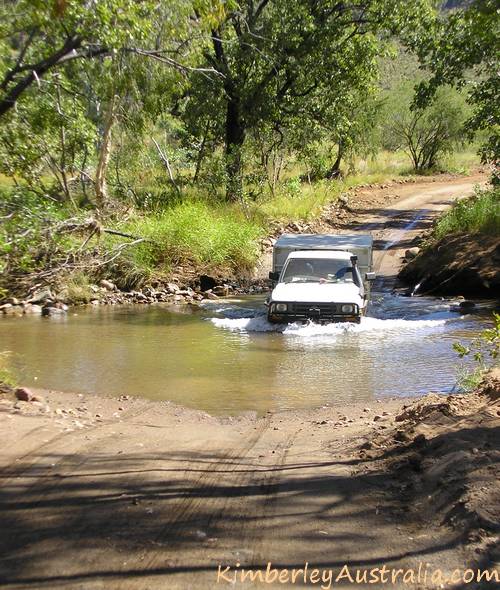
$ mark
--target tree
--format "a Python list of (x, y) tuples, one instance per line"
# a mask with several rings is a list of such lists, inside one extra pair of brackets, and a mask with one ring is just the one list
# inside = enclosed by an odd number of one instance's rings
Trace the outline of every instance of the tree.
[[(80, 179), (87, 200), (102, 211), (107, 201), (107, 174), (113, 150), (113, 130), (117, 122), (134, 127), (137, 134), (144, 120), (158, 115), (172, 97), (172, 91), (181, 75), (191, 71), (191, 39), (203, 31), (205, 20), (212, 24), (217, 23), (218, 0), (179, 0), (175, 6), (150, 0), (103, 0), (97, 3), (72, 0), (3, 0), (0, 4), (0, 140), (0, 167), (4, 173), (28, 183), (32, 189), (71, 202), (76, 180)], [(96, 194), (91, 198), (86, 192), (90, 182)]]
[(465, 100), (461, 94), (452, 88), (443, 88), (438, 91), (432, 103), (426, 107), (420, 108), (414, 108), (413, 102), (414, 96), (413, 84), (405, 83), (397, 90), (390, 94), (385, 107), (386, 112), (384, 134), (386, 147), (390, 149), (403, 149), (410, 157), (415, 170), (420, 172), (434, 168), (437, 164), (440, 156), (452, 150), (454, 146), (463, 141), (463, 126), (467, 112)]
[(342, 101), (343, 81), (347, 76), (351, 81), (366, 76), (367, 64), (371, 63), (379, 48), (380, 37), (388, 33), (399, 33), (413, 29), (412, 34), (434, 15), (430, 3), (425, 0), (409, 3), (402, 0), (364, 0), (354, 3), (331, 0), (248, 0), (226, 14), (219, 26), (212, 28), (211, 43), (205, 50), (205, 64), (212, 66), (221, 76), (213, 83), (212, 94), (205, 93), (202, 100), (214, 108), (223, 103), (223, 127), (220, 131), (225, 150), (227, 181), (227, 197), (234, 200), (242, 196), (243, 148), (248, 132), (267, 121), (282, 123), (286, 118), (296, 116), (305, 99), (312, 96), (326, 96), (324, 89), (329, 88), (329, 100)]
[(432, 30), (430, 35), (421, 39), (416, 45), (423, 63), (431, 70), (432, 76), (429, 81), (422, 83), (419, 89), (418, 101), (421, 106), (428, 103), (442, 85), (452, 84), (465, 89), (468, 94), (468, 100), (473, 110), (466, 127), (471, 135), (480, 130), (486, 130), (488, 137), (481, 151), (483, 162), (491, 162), (495, 165), (497, 179), (499, 175), (500, 147), (500, 79), (498, 63), (500, 52), (500, 17), (497, 0), (473, 0), (464, 7), (443, 15), (436, 28)]
[(14, 107), (18, 99), (34, 84), (39, 84), (45, 75), (72, 61), (89, 59), (110, 53), (119, 48), (132, 47), (144, 40), (152, 24), (151, 17), (154, 13), (155, 3), (150, 0), (139, 2), (132, 0), (103, 0), (97, 3), (68, 0), (54, 0), (50, 2), (39, 0), (6, 0), (0, 6), (0, 31), (3, 58), (0, 63), (0, 118)]

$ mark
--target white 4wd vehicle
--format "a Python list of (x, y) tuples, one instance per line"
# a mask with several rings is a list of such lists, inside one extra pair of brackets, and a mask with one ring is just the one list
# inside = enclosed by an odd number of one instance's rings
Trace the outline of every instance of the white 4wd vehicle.
[(275, 244), (273, 254), (273, 270), (269, 275), (271, 279), (277, 282), (267, 302), (268, 308), (268, 320), (273, 323), (280, 323), (313, 321), (323, 323), (344, 321), (359, 322), (366, 309), (369, 298), (369, 282), (375, 278), (372, 268), (372, 238), (368, 235), (351, 236), (333, 235), (288, 235), (284, 234)]

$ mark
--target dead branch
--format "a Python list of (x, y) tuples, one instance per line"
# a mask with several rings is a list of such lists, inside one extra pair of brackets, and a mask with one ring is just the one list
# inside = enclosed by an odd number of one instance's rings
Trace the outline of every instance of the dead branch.
[(159, 156), (166, 168), (169, 174), (169, 178), (177, 193), (180, 194), (180, 190), (177, 184), (176, 184), (168, 158), (154, 138), (151, 138), (158, 152)]

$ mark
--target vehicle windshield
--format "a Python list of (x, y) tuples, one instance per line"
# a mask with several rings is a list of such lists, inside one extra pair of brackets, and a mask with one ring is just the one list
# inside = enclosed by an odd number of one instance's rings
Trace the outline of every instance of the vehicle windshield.
[(288, 261), (281, 280), (285, 283), (298, 282), (305, 282), (350, 283), (355, 282), (353, 276), (353, 269), (349, 262), (344, 260), (318, 259), (312, 259), (296, 258)]

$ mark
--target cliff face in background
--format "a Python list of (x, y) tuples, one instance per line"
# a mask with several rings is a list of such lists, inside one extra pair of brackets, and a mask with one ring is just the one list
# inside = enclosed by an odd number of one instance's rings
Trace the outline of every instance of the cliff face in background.
[(455, 234), (443, 238), (424, 250), (413, 260), (403, 267), (399, 275), (400, 280), (413, 287), (421, 282), (418, 294), (467, 295), (489, 298), (498, 296), (500, 292), (500, 241), (498, 237), (481, 235)]

